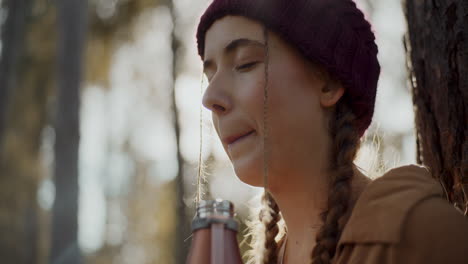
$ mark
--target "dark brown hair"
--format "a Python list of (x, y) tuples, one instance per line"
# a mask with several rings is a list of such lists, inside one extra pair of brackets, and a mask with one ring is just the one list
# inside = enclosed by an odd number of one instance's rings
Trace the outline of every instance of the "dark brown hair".
[[(316, 245), (311, 253), (311, 262), (314, 264), (325, 264), (330, 263), (335, 255), (336, 248), (345, 224), (347, 221), (346, 217), (348, 209), (348, 205), (351, 195), (351, 182), (354, 174), (353, 169), (353, 162), (359, 147), (360, 140), (360, 136), (356, 126), (356, 118), (347, 102), (345, 98), (341, 98), (339, 102), (334, 106), (332, 115), (330, 115), (329, 126), (329, 132), (331, 137), (330, 166), (329, 170), (332, 176), (330, 180), (330, 188), (328, 194), (328, 203), (327, 210), (323, 212), (321, 216), (323, 225), (319, 231), (316, 240)], [(278, 253), (278, 244), (275, 239), (279, 232), (279, 222), (281, 218), (280, 210), (274, 199), (266, 189), (262, 197), (263, 207), (260, 213), (259, 220), (264, 224), (265, 232), (265, 238), (263, 256), (263, 262), (267, 264), (272, 264), (277, 263)], [(328, 81), (336, 81), (331, 79), (322, 67), (319, 67), (321, 72), (325, 72), (325, 76), (321, 76)], [(271, 217), (265, 218), (265, 214), (270, 214)], [(267, 47), (266, 57), (269, 56)], [(265, 78), (267, 79), (267, 73), (265, 70)]]
[(328, 209), (322, 215), (323, 225), (319, 231), (316, 239), (317, 243), (311, 255), (312, 264), (322, 264), (330, 263), (335, 254), (336, 248), (345, 224), (348, 221), (345, 218), (351, 194), (351, 182), (354, 175), (353, 170), (353, 161), (359, 147), (360, 140), (359, 134), (354, 124), (356, 119), (351, 110), (344, 100), (341, 100), (335, 107), (334, 117), (330, 119), (330, 133), (332, 138), (330, 164), (330, 170), (332, 174), (330, 189), (328, 195)]
[[(269, 192), (264, 192), (262, 198), (262, 203), (264, 206), (260, 214), (260, 218), (259, 220), (265, 224), (265, 244), (264, 242), (265, 249), (263, 253), (263, 260), (269, 260), (265, 263), (277, 263), (277, 254), (278, 248), (277, 243), (275, 239), (279, 232), (279, 228), (278, 223), (281, 218), (279, 208), (275, 201)], [(270, 216), (266, 222), (264, 218), (269, 212)]]
[[(330, 170), (333, 176), (330, 187), (328, 199), (328, 209), (322, 213), (322, 217), (323, 225), (319, 231), (316, 239), (317, 243), (311, 254), (311, 259), (313, 264), (323, 264), (330, 263), (334, 256), (338, 242), (347, 219), (345, 219), (351, 194), (351, 183), (353, 176), (353, 161), (359, 146), (359, 135), (354, 126), (355, 117), (347, 105), (345, 101), (340, 101), (335, 107), (334, 114), (330, 120), (331, 136), (332, 137)], [(278, 234), (279, 228), (278, 223), (281, 219), (279, 209), (274, 199), (269, 193), (265, 192), (262, 198), (264, 206), (260, 214), (260, 221), (264, 223), (265, 227), (265, 249), (263, 254), (264, 263), (277, 263), (278, 250), (278, 246), (275, 239)], [(270, 213), (271, 217), (266, 222), (264, 219), (266, 213)]]

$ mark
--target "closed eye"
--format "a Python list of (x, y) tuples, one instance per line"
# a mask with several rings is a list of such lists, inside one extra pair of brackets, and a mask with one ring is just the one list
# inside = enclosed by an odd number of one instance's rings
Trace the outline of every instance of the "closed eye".
[(236, 67), (236, 70), (241, 70), (239, 71), (246, 70), (252, 67), (258, 63), (260, 62), (256, 61), (255, 62), (251, 62), (246, 64), (241, 65)]

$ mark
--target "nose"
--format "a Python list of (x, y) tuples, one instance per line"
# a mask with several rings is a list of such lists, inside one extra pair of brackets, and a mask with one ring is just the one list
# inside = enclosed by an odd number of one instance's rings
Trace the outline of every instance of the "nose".
[(231, 110), (232, 106), (231, 99), (225, 87), (212, 81), (206, 90), (203, 96), (202, 103), (207, 109), (211, 110), (214, 114), (221, 115), (225, 115)]

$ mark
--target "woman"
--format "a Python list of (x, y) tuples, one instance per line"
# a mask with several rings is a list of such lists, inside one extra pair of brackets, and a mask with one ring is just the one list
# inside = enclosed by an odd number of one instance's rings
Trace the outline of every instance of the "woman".
[[(380, 67), (377, 58), (377, 48), (371, 28), (361, 12), (351, 0), (214, 0), (202, 17), (197, 32), (198, 49), (209, 84), (203, 98), (203, 105), (211, 110), (215, 128), (239, 178), (247, 184), (265, 187), (264, 201), (266, 207), (260, 216), (265, 226), (265, 242), (262, 246), (263, 253), (253, 262), (266, 263), (468, 263), (468, 224), (465, 218), (442, 199), (443, 192), (424, 167), (410, 166), (394, 169), (373, 182), (359, 171), (353, 163), (362, 136), (372, 119)], [(280, 218), (284, 219), (286, 234), (278, 238)]]

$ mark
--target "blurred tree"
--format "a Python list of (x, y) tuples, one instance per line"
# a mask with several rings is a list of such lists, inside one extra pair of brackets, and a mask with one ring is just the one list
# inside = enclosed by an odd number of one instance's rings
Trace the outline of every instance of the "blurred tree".
[(15, 76), (17, 68), (18, 60), (22, 51), (26, 24), (27, 19), (31, 10), (31, 1), (15, 1), (7, 0), (2, 3), (1, 9), (5, 11), (8, 15), (1, 32), (2, 50), (0, 64), (0, 140), (4, 131), (6, 114), (9, 96), (15, 81)]
[(112, 60), (112, 55), (117, 47), (123, 42), (132, 40), (132, 34), (134, 27), (135, 20), (146, 10), (158, 6), (161, 0), (116, 0), (112, 1), (98, 0), (90, 0), (89, 17), (89, 30), (88, 43), (86, 53), (86, 59), (85, 74), (87, 82), (92, 83), (98, 83), (108, 88), (109, 72)]
[[(157, 263), (174, 264), (173, 245), (175, 238), (174, 234), (177, 227), (176, 211), (174, 207), (176, 199), (174, 181), (158, 185), (152, 184), (151, 177), (150, 168), (154, 161), (145, 160), (141, 158), (136, 158), (139, 156), (131, 146), (127, 145), (128, 151), (134, 159), (135, 167), (135, 172), (129, 187), (129, 193), (127, 198), (123, 203), (129, 217), (127, 227), (126, 242), (123, 248), (136, 250), (144, 254), (134, 254), (142, 257), (131, 262), (145, 263)], [(119, 263), (128, 263), (128, 256)]]
[(177, 21), (175, 8), (173, 0), (166, 0), (166, 3), (170, 10), (173, 23), (173, 27), (171, 36), (172, 58), (172, 96), (171, 106), (173, 114), (173, 124), (176, 140), (178, 169), (175, 181), (176, 211), (176, 226), (174, 244), (174, 248), (175, 264), (182, 264), (186, 262), (189, 248), (189, 244), (186, 240), (190, 235), (190, 223), (187, 212), (187, 207), (184, 201), (185, 194), (184, 183), (184, 169), (186, 161), (182, 155), (180, 145), (181, 131), (180, 118), (178, 109), (176, 103), (175, 85), (178, 75), (178, 55), (181, 44), (176, 34)]
[(80, 89), (82, 82), (82, 67), (83, 63), (82, 56), (85, 46), (87, 7), (87, 1), (79, 0), (62, 0), (57, 2), (58, 47), (57, 98), (55, 122), (56, 137), (54, 150), (55, 156), (54, 178), (56, 189), (56, 196), (53, 209), (51, 263), (81, 263), (81, 255), (78, 243), (78, 159), (79, 133), (79, 113)]
[[(56, 52), (56, 21), (55, 8), (57, 4), (65, 5), (64, 1), (40, 0), (5, 0), (1, 2), (7, 13), (7, 18), (2, 28), (2, 59), (0, 63), (0, 168), (2, 175), (0, 179), (0, 211), (1, 251), (2, 261), (9, 263), (38, 263), (38, 255), (43, 258), (48, 256), (49, 243), (38, 245), (38, 241), (44, 241), (44, 228), (38, 226), (36, 213), (37, 207), (36, 193), (39, 181), (45, 177), (39, 159), (39, 152), (42, 131), (49, 122), (50, 111), (56, 112), (56, 123), (54, 123), (56, 146), (55, 175), (63, 175), (63, 169), (70, 165), (72, 170), (67, 170), (66, 178), (75, 176), (76, 141), (78, 137), (76, 124), (78, 99), (77, 94), (78, 81), (65, 88), (74, 89), (74, 94), (59, 92), (56, 98), (54, 89)], [(153, 0), (89, 0), (89, 34), (87, 38), (85, 68), (86, 83), (97, 83), (107, 89), (109, 72), (114, 51), (123, 42), (133, 40), (134, 21), (146, 10), (160, 5), (163, 1)], [(59, 220), (57, 212), (62, 209), (68, 210), (68, 216), (64, 223), (71, 223), (72, 228), (63, 233), (76, 241), (75, 221), (77, 213), (76, 198), (67, 201), (60, 198), (66, 195), (67, 188), (71, 188), (70, 197), (75, 197), (77, 190), (77, 182), (63, 182), (62, 178), (56, 180), (56, 204), (54, 220), (54, 242), (61, 235), (57, 228), (65, 228)], [(168, 234), (174, 234), (176, 225), (171, 222), (165, 225), (170, 229), (161, 231), (160, 241), (155, 246), (164, 245), (161, 249), (170, 249), (174, 243), (166, 239)], [(55, 242), (51, 259), (63, 253), (58, 262), (69, 253), (78, 253), (76, 243), (70, 247), (71, 251), (59, 248), (68, 245)], [(65, 77), (58, 84), (65, 89), (64, 82), (72, 80), (74, 74), (67, 76), (62, 74), (67, 71), (77, 71), (77, 69), (59, 66), (60, 78)], [(175, 209), (175, 197), (164, 201), (171, 201), (160, 212), (168, 212)], [(70, 208), (56, 208), (67, 203), (73, 204)], [(171, 183), (166, 186), (172, 191), (177, 188)], [(70, 134), (63, 134), (63, 128), (74, 132)], [(69, 99), (73, 101), (65, 108), (63, 104)], [(63, 148), (70, 148), (64, 152), (71, 154), (62, 156)], [(62, 119), (66, 115), (71, 115), (73, 119)], [(78, 57), (68, 57), (70, 63)], [(137, 218), (137, 215), (128, 215), (127, 218)], [(115, 254), (115, 250), (102, 254)], [(73, 122), (70, 127), (64, 122)], [(116, 259), (111, 256), (105, 260)], [(146, 213), (155, 212), (146, 209)], [(66, 141), (69, 136), (73, 141)], [(69, 31), (64, 33), (78, 33)], [(62, 22), (60, 26), (66, 27)]]
[(0, 167), (1, 174), (0, 181), (0, 249), (0, 254), (3, 263), (38, 263), (38, 249), (43, 247), (38, 244), (40, 233), (37, 220), (38, 209), (36, 196), (38, 183), (42, 175), (42, 169), (39, 159), (39, 150), (41, 142), (41, 134), (47, 120), (47, 100), (51, 90), (53, 76), (55, 31), (53, 27), (55, 16), (53, 10), (46, 8), (48, 0), (5, 0), (2, 7), (6, 11), (7, 17), (2, 29), (2, 58), (0, 64)]
[(448, 199), (467, 214), (468, 190), (468, 1), (440, 0), (427, 1), (407, 0), (405, 4), (405, 10), (409, 29), (405, 42), (408, 55), (408, 65), (410, 72), (410, 82), (413, 93), (413, 100), (416, 111), (417, 145), (417, 155), (418, 163), (426, 165), (431, 168), (434, 177), (439, 179), (447, 192)]
[[(129, 146), (128, 139), (122, 138), (122, 145), (113, 145), (108, 147), (113, 151), (120, 152), (131, 160), (135, 170), (132, 174), (130, 180), (123, 191), (116, 196), (106, 194), (107, 218), (112, 217), (111, 211), (115, 211), (115, 207), (121, 207), (125, 216), (125, 228), (122, 241), (117, 244), (107, 241), (100, 250), (87, 258), (90, 263), (128, 263), (130, 255), (138, 251), (138, 256), (144, 256), (139, 263), (174, 263), (174, 238), (176, 230), (175, 212), (176, 208), (176, 198), (174, 194), (177, 186), (172, 182), (162, 186), (153, 186), (148, 179), (149, 175), (148, 168), (148, 161)], [(86, 78), (88, 83), (96, 83), (105, 89), (110, 88), (109, 81), (109, 72), (112, 66), (113, 54), (124, 42), (133, 42), (138, 19), (147, 11), (164, 4), (164, 1), (146, 0), (131, 0), (106, 1), (92, 0), (90, 4), (89, 33), (86, 60)], [(158, 87), (158, 89), (171, 89), (171, 87)], [(106, 232), (106, 237), (110, 236), (112, 231)], [(121, 144), (116, 142), (110, 142), (107, 144)], [(108, 219), (106, 223), (114, 223)], [(128, 125), (133, 128), (133, 123)], [(162, 100), (170, 100), (169, 97)]]

